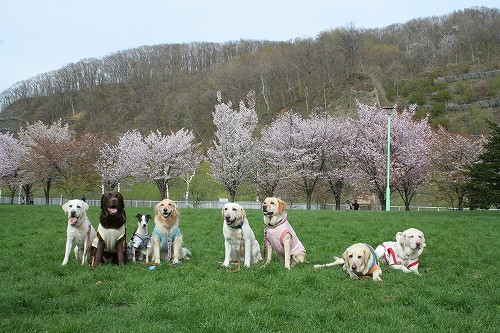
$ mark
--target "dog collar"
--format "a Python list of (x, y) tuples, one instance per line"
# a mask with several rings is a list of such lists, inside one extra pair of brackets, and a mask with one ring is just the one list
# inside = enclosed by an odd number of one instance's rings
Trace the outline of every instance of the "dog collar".
[(266, 225), (265, 229), (266, 228), (269, 228), (267, 227), (273, 228), (277, 227), (285, 223), (286, 221), (287, 223), (287, 214), (288, 213), (284, 212), (282, 213), (283, 217), (281, 221), (273, 225)]
[(239, 226), (234, 226), (231, 224), (232, 225), (227, 225), (230, 227), (234, 229), (242, 229), (242, 224), (237, 225)]

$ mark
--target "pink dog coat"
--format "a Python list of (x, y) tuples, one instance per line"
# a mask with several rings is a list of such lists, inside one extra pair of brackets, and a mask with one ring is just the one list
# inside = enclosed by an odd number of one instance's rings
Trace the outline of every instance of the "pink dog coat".
[(278, 224), (274, 226), (266, 226), (265, 231), (265, 236), (264, 240), (268, 242), (271, 246), (277, 253), (279, 255), (283, 257), (285, 256), (285, 251), (283, 241), (283, 237), (287, 234), (291, 234), (291, 256), (299, 252), (305, 252), (305, 248), (298, 238), (294, 230), (287, 220), (287, 214), (285, 211), (283, 214), (284, 216), (282, 221)]
[(398, 265), (402, 265), (408, 268), (410, 268), (414, 266), (418, 266), (419, 263), (418, 258), (411, 259), (407, 258), (402, 258), (398, 256), (395, 250), (396, 249), (396, 245), (397, 243), (392, 241), (388, 241), (381, 244), (381, 245), (384, 249), (384, 255), (385, 259), (388, 264), (388, 265), (392, 265), (396, 264)]

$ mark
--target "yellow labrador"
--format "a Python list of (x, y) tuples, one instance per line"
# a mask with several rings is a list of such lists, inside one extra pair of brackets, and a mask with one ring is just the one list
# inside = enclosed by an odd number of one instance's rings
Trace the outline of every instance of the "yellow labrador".
[(286, 203), (275, 197), (268, 197), (263, 201), (262, 208), (264, 216), (264, 222), (265, 226), (264, 237), (265, 265), (270, 264), (273, 249), (279, 256), (284, 258), (285, 267), (288, 269), (295, 263), (306, 263), (306, 250), (298, 238), (294, 230), (287, 220)]
[(413, 272), (420, 276), (418, 271), (419, 261), (419, 257), (426, 246), (424, 233), (417, 228), (410, 228), (402, 232), (397, 232), (395, 237), (396, 241), (390, 241), (380, 244), (375, 250), (376, 255), (381, 262), (386, 262), (390, 267), (407, 273), (409, 272)]
[(334, 257), (335, 261), (331, 263), (322, 265), (314, 265), (314, 269), (339, 265), (343, 265), (343, 269), (347, 271), (351, 279), (359, 279), (366, 276), (372, 276), (374, 281), (382, 281), (381, 277), (382, 273), (377, 261), (377, 257), (372, 247), (365, 243), (356, 243), (347, 248), (343, 254), (342, 258)]
[(152, 254), (152, 261), (157, 264), (162, 260), (170, 261), (173, 264), (179, 264), (181, 260), (192, 254), (189, 250), (183, 247), (183, 237), (179, 227), (179, 212), (178, 207), (175, 202), (169, 199), (164, 199), (155, 206), (155, 219), (154, 217), (155, 227), (152, 234), (152, 244), (151, 248)]
[(62, 209), (66, 213), (68, 218), (67, 229), (67, 236), (64, 259), (61, 265), (65, 266), (68, 262), (73, 242), (75, 245), (74, 249), (75, 259), (81, 259), (81, 264), (84, 265), (87, 261), (87, 253), (89, 253), (90, 244), (96, 236), (96, 231), (92, 225), (86, 213), (89, 207), (87, 203), (78, 199), (73, 199), (62, 205)]
[(222, 209), (222, 216), (224, 220), (223, 225), (223, 232), (225, 244), (225, 258), (222, 266), (229, 267), (230, 263), (240, 260), (244, 260), (244, 266), (247, 267), (254, 263), (260, 262), (262, 259), (260, 252), (260, 246), (246, 217), (246, 213), (243, 207), (237, 203), (226, 203)]

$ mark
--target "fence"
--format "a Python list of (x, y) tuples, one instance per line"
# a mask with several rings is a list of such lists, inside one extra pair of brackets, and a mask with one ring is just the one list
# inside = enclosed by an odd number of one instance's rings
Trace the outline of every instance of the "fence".
[[(197, 202), (187, 201), (175, 201), (180, 208), (194, 208), (217, 209), (221, 209), (226, 201), (201, 201)], [(125, 200), (125, 207), (144, 208), (148, 208), (153, 209), (158, 202), (159, 201), (139, 200)], [(453, 210), (453, 208), (445, 207), (421, 206), (411, 206), (410, 211), (444, 211)], [(312, 204), (311, 209), (314, 210), (335, 210), (335, 204), (329, 203), (325, 204)], [(246, 209), (261, 209), (261, 202), (246, 201), (238, 202)], [(49, 205), (63, 205), (68, 199), (61, 197), (57, 198), (49, 198)], [(297, 209), (306, 210), (306, 203), (294, 203), (289, 205), (288, 209)], [(88, 199), (85, 201), (91, 206), (100, 206), (100, 200)], [(45, 198), (34, 198), (34, 205), (45, 205)], [(0, 204), (10, 204), (10, 197), (6, 196), (2, 196), (0, 199)], [(391, 211), (405, 211), (405, 206), (391, 206)], [(25, 204), (16, 196), (14, 199), (14, 204)], [(360, 210), (370, 210), (369, 205), (360, 205)], [(380, 205), (375, 206), (375, 210), (380, 210)], [(343, 210), (344, 205), (341, 205), (341, 210)]]

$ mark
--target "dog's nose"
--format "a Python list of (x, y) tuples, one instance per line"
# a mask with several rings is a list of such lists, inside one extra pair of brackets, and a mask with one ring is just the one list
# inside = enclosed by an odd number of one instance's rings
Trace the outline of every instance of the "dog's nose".
[(352, 270), (356, 270), (357, 269), (357, 265), (352, 265), (351, 268)]

